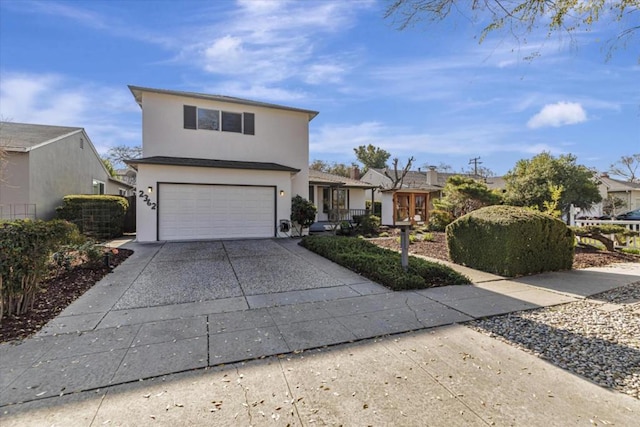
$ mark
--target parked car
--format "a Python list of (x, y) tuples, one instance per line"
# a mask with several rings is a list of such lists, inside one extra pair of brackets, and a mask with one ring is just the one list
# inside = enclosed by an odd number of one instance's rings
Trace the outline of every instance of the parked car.
[(640, 209), (636, 209), (636, 210), (631, 211), (621, 214), (617, 216), (616, 217), (617, 220), (625, 220), (640, 221)]

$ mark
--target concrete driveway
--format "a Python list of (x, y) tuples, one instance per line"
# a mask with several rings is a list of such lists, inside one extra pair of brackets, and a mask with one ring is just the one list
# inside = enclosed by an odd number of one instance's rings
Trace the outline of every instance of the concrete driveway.
[(114, 306), (114, 310), (148, 307), (235, 298), (246, 298), (249, 307), (255, 307), (260, 295), (312, 289), (332, 288), (345, 296), (357, 294), (348, 286), (370, 282), (355, 274), (337, 269), (331, 263), (323, 262), (317, 257), (301, 257), (302, 251), (296, 251), (296, 245), (285, 245), (273, 240), (243, 240), (239, 241), (222, 241), (167, 243), (161, 246), (132, 284)]
[[(579, 300), (582, 296), (574, 290), (586, 288), (595, 293), (638, 281), (640, 266), (621, 267), (604, 271), (554, 273), (515, 281), (467, 270), (475, 285), (437, 288), (415, 291), (393, 292), (298, 246), (297, 240), (282, 240), (138, 244), (126, 244), (135, 251), (133, 255), (54, 319), (40, 333), (18, 345), (0, 344), (0, 407), (7, 414), (43, 404), (47, 406), (70, 394), (87, 396), (104, 389), (178, 373), (220, 367), (229, 364), (381, 336), (464, 322), (472, 319)], [(381, 370), (386, 362), (374, 356)], [(457, 350), (443, 359), (460, 357)], [(562, 283), (562, 290), (555, 289), (553, 283)]]

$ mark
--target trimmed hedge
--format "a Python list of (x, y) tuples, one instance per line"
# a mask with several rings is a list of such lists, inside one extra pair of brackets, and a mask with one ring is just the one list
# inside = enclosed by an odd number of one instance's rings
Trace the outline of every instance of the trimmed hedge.
[(534, 274), (546, 271), (568, 270), (572, 267), (574, 248), (574, 234), (562, 221), (545, 214), (523, 208), (508, 206), (490, 206), (479, 209), (459, 218), (446, 227), (447, 242), (450, 256), (453, 262), (491, 273), (510, 277)]
[(397, 252), (379, 247), (363, 239), (350, 237), (318, 236), (307, 236), (299, 243), (304, 247), (320, 255), (394, 290), (420, 289), (440, 286), (470, 284), (469, 279), (444, 265), (427, 261), (416, 257), (409, 257), (409, 269), (405, 272), (401, 266), (401, 255)]
[(117, 237), (122, 235), (124, 222), (124, 217), (128, 208), (128, 201), (124, 198), (120, 196), (100, 195), (68, 195), (63, 198), (63, 205), (56, 209), (58, 219), (63, 219), (75, 223), (83, 234), (103, 239)]
[(46, 221), (19, 220), (0, 223), (0, 319), (2, 315), (23, 314), (31, 308), (39, 287), (39, 283), (47, 276), (47, 267), (50, 255), (61, 245), (80, 242), (83, 238), (74, 224), (61, 220)]

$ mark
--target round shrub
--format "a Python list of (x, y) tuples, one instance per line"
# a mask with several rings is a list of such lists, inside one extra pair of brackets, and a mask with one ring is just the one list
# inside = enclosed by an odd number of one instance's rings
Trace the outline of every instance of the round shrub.
[(450, 256), (453, 262), (488, 272), (510, 277), (534, 274), (546, 271), (553, 271), (571, 269), (574, 250), (574, 234), (562, 221), (542, 213), (513, 206), (489, 206), (472, 212), (456, 220), (446, 227), (447, 242)]
[(450, 212), (443, 210), (435, 209), (430, 212), (428, 227), (430, 231), (444, 231), (446, 226), (453, 221), (453, 217)]

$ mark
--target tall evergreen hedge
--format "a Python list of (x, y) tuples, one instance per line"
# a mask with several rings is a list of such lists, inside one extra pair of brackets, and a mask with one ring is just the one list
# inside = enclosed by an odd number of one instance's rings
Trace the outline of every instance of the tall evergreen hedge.
[(124, 198), (120, 196), (100, 195), (68, 195), (63, 198), (63, 205), (56, 209), (57, 218), (69, 221), (77, 225), (81, 233), (90, 236), (98, 238), (111, 238), (121, 236), (123, 231), (124, 217), (128, 208), (128, 201)]
[(574, 251), (574, 234), (562, 221), (545, 214), (523, 208), (508, 206), (489, 206), (472, 212), (456, 220), (446, 227), (447, 242), (450, 256), (454, 262), (487, 272), (510, 277), (534, 274), (546, 271), (571, 270)]

